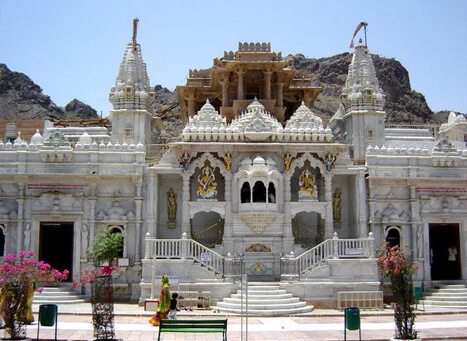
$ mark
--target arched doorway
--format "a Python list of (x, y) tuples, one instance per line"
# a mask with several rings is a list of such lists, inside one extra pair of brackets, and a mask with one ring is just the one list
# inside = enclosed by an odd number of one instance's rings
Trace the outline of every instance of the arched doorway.
[(223, 235), (224, 221), (218, 213), (214, 212), (199, 212), (194, 215), (191, 221), (191, 234), (193, 239), (198, 242), (208, 247), (212, 248), (217, 244), (221, 244)]
[(400, 229), (397, 227), (388, 227), (386, 230), (386, 237), (385, 239), (386, 243), (389, 243), (389, 247), (393, 247), (397, 245), (401, 245), (400, 234)]
[(324, 221), (319, 213), (315, 212), (299, 212), (293, 220), (293, 231), (295, 244), (298, 244), (306, 248), (311, 248), (321, 243), (324, 239)]
[(429, 224), (429, 237), (430, 253), (431, 275), (431, 280), (456, 280), (461, 278), (461, 261), (459, 237), (459, 224)]

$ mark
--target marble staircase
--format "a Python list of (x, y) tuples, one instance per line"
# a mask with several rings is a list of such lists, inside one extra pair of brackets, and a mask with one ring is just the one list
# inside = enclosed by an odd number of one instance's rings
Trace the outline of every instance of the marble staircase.
[(452, 285), (442, 285), (437, 289), (433, 289), (433, 291), (425, 292), (425, 296), (423, 300), (420, 301), (418, 305), (418, 309), (433, 310), (467, 310), (467, 286), (464, 284), (454, 284)]
[(33, 304), (73, 304), (86, 302), (84, 296), (78, 294), (69, 287), (65, 286), (60, 286), (56, 287), (44, 287), (42, 293), (35, 293), (34, 296)]
[[(248, 314), (256, 316), (283, 316), (307, 313), (312, 311), (315, 307), (308, 305), (296, 297), (280, 288), (279, 282), (250, 282), (248, 285)], [(223, 302), (219, 302), (212, 309), (221, 313), (237, 314), (241, 314), (242, 310), (242, 294), (240, 289), (237, 293), (233, 294), (228, 298), (224, 298)], [(245, 292), (243, 294), (243, 309), (245, 310), (246, 303)]]

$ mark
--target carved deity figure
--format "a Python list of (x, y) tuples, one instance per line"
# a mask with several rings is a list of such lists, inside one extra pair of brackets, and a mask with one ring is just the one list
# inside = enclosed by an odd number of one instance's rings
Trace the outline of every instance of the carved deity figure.
[(334, 166), (335, 158), (331, 153), (328, 153), (325, 158), (326, 170), (328, 172), (330, 172)]
[(303, 201), (316, 200), (317, 198), (317, 189), (315, 183), (315, 178), (311, 171), (307, 168), (305, 168), (302, 172), (299, 178), (299, 201)]
[(232, 156), (230, 152), (227, 152), (225, 155), (225, 167), (227, 171), (230, 171), (231, 170)]
[(214, 170), (208, 165), (207, 165), (201, 169), (201, 173), (198, 177), (198, 189), (197, 194), (199, 199), (215, 199), (217, 195), (217, 184), (215, 180)]
[(172, 187), (171, 186), (167, 193), (167, 210), (168, 220), (172, 222), (176, 220), (177, 206), (177, 197)]
[(181, 162), (183, 166), (183, 169), (185, 172), (189, 170), (188, 169), (190, 164), (190, 156), (188, 152), (184, 152), (183, 156), (182, 157)]
[(82, 258), (86, 257), (87, 250), (88, 246), (88, 236), (89, 232), (88, 227), (86, 224), (83, 224), (82, 235), (81, 250), (82, 254)]
[(290, 169), (292, 158), (290, 154), (291, 153), (286, 153), (286, 154), (284, 158), (284, 163), (285, 171), (287, 171), (287, 173)]
[(30, 250), (31, 236), (31, 227), (29, 223), (28, 222), (25, 226), (24, 235), (24, 250)]
[(334, 222), (340, 222), (341, 220), (341, 193), (338, 187), (336, 189), (333, 196), (333, 218)]

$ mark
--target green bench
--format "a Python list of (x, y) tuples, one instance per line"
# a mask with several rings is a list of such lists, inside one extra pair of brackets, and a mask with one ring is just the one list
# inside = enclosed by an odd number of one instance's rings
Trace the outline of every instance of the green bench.
[(166, 332), (171, 332), (175, 333), (180, 332), (205, 333), (216, 333), (218, 332), (223, 334), (223, 341), (227, 341), (227, 319), (223, 320), (176, 320), (162, 319), (160, 322), (158, 338), (158, 341), (160, 341), (161, 333)]

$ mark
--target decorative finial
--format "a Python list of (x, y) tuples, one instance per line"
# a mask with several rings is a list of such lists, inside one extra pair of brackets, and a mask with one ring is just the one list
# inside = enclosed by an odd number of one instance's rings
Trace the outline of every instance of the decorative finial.
[(134, 52), (136, 50), (136, 46), (137, 28), (139, 20), (138, 18), (134, 18), (133, 21), (133, 29), (132, 46)]

